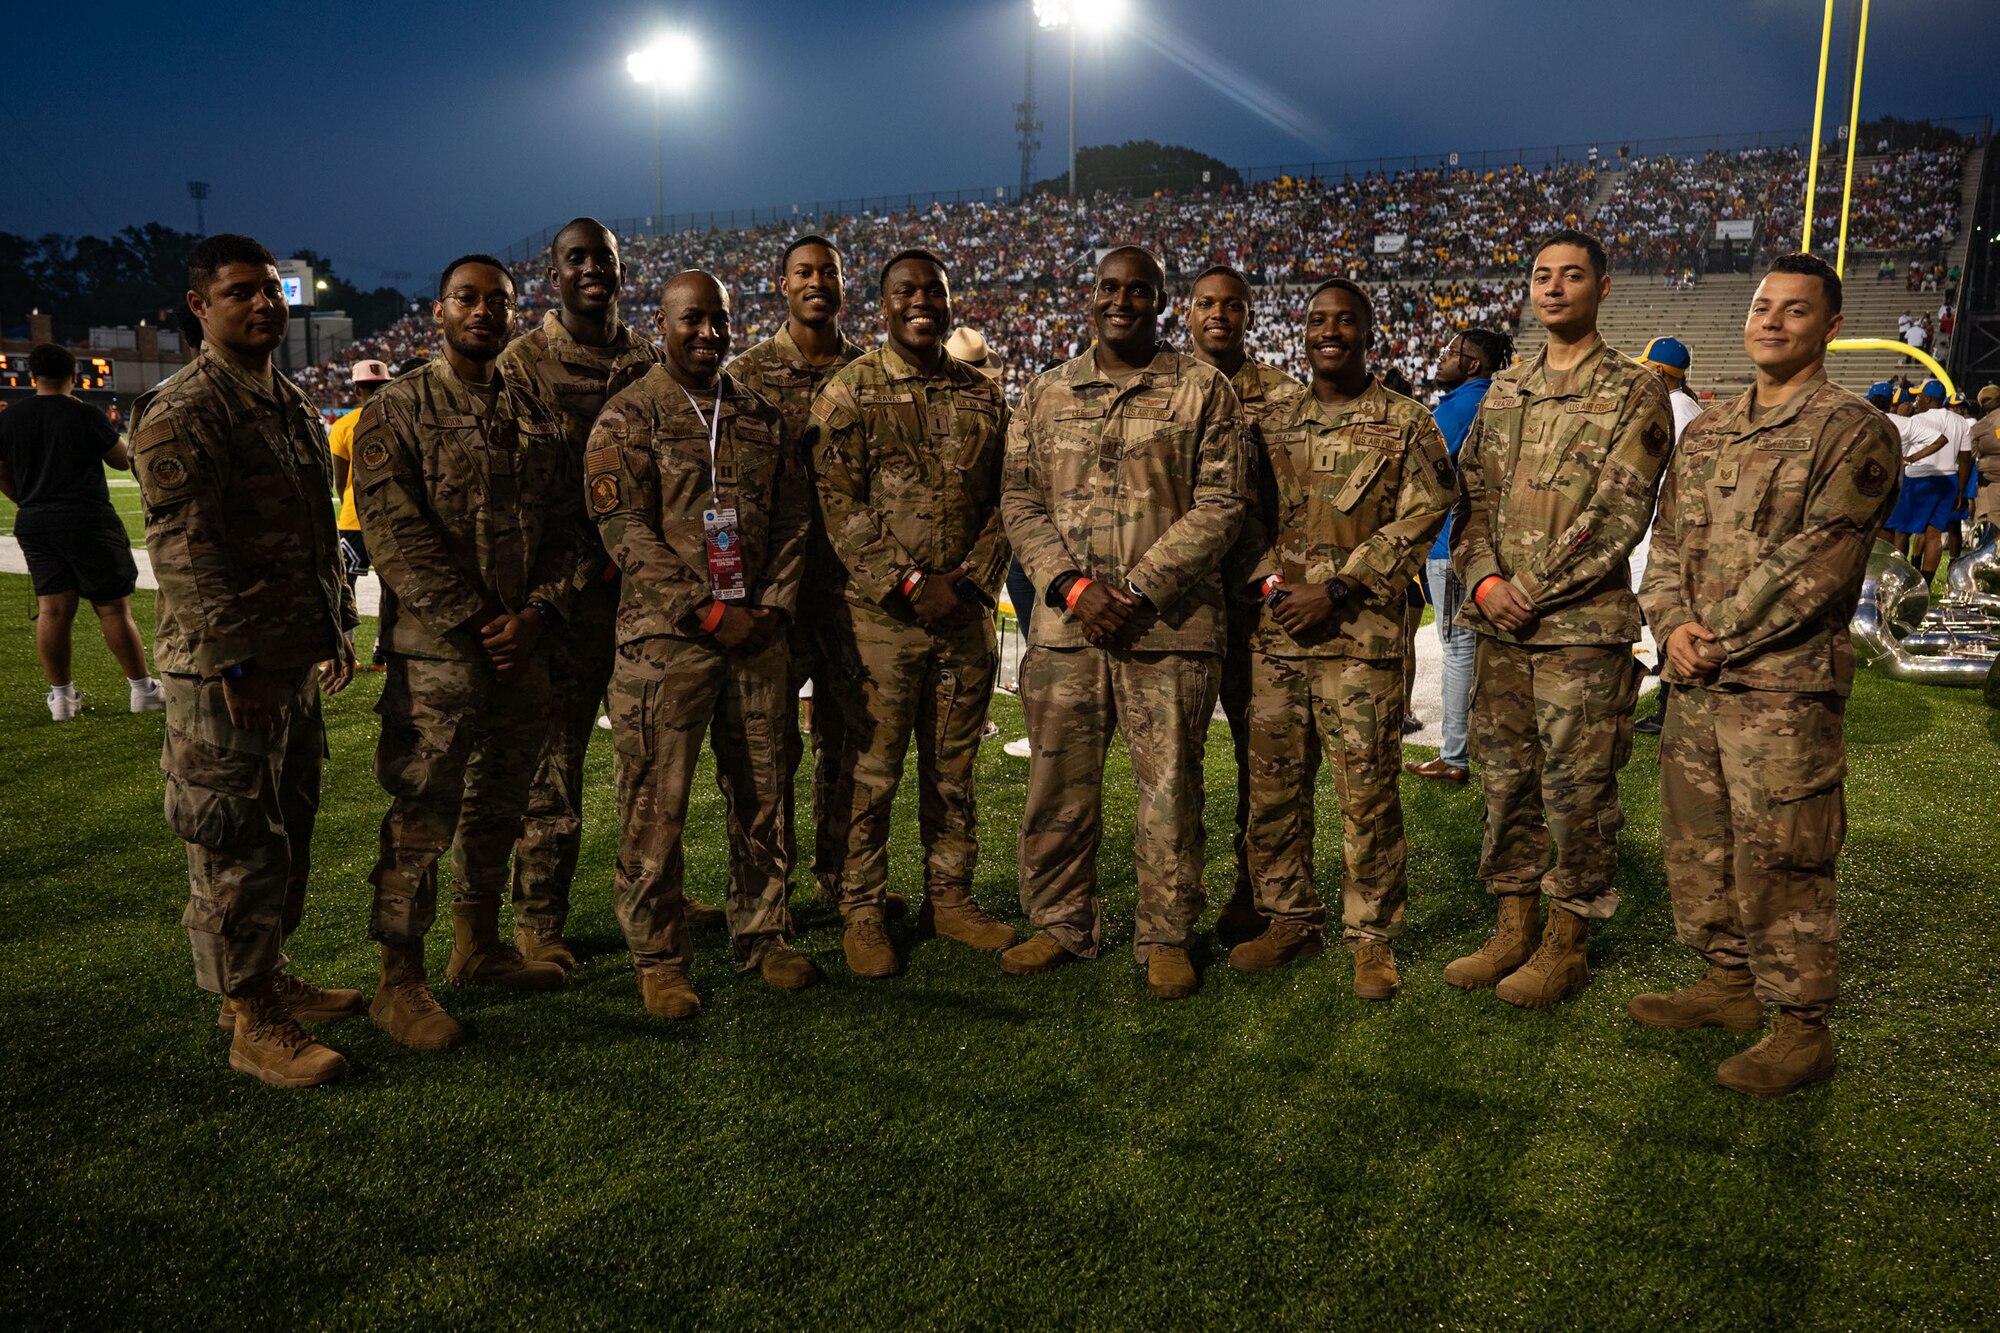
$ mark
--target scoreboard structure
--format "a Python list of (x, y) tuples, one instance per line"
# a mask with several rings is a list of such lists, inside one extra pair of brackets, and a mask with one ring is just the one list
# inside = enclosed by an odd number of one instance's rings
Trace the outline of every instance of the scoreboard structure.
[[(77, 372), (74, 387), (78, 392), (111, 390), (113, 386), (113, 364), (104, 357), (88, 356), (77, 358)], [(25, 353), (0, 353), (0, 388), (33, 392), (34, 385), (29, 366), (29, 356)]]

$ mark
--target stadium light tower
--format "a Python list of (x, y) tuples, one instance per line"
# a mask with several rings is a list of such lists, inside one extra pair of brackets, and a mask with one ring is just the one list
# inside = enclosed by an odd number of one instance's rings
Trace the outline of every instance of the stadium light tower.
[(682, 32), (668, 32), (658, 36), (645, 46), (628, 54), (626, 68), (636, 82), (652, 87), (655, 113), (656, 229), (665, 232), (663, 175), (663, 126), (661, 100), (663, 88), (670, 85), (677, 91), (685, 91), (699, 64), (700, 48), (691, 36)]
[(1076, 70), (1077, 30), (1082, 27), (1100, 36), (1114, 29), (1125, 17), (1125, 0), (1033, 0), (1033, 9), (1038, 25), (1044, 29), (1068, 29), (1069, 95), (1067, 194), (1074, 199), (1077, 192), (1076, 163)]

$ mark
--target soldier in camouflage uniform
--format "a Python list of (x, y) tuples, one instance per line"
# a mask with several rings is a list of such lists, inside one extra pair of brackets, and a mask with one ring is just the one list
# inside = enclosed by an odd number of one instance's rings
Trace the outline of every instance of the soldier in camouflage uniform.
[[(1251, 506), (1225, 568), (1226, 634), (1220, 701), (1230, 729), (1236, 760), (1236, 804), (1233, 843), (1236, 873), (1232, 893), (1216, 918), (1218, 935), (1240, 940), (1259, 933), (1265, 924), (1255, 905), (1246, 839), (1249, 810), (1249, 756), (1250, 640), (1261, 604), (1252, 594), (1248, 571), (1269, 539), (1257, 506)], [(1255, 318), (1252, 290), (1246, 278), (1235, 268), (1217, 264), (1199, 275), (1190, 291), (1187, 321), (1193, 357), (1228, 376), (1242, 407), (1246, 477), (1263, 475), (1261, 425), (1272, 415), (1292, 408), (1305, 387), (1281, 370), (1248, 357), (1245, 340)]]
[[(780, 408), (789, 441), (804, 441), (815, 399), (834, 374), (868, 350), (845, 335), (837, 320), (844, 303), (843, 257), (831, 241), (819, 235), (803, 235), (791, 241), (781, 260), (780, 290), (787, 302), (787, 319), (775, 334), (746, 350), (729, 368), (746, 387)], [(800, 689), (811, 681), (815, 689), (812, 743), (815, 756), (813, 787), (815, 833), (814, 888), (816, 900), (830, 906), (838, 903), (837, 877), (845, 848), (845, 831), (825, 805), (826, 786), (835, 775), (823, 761), (827, 739), (838, 731), (837, 703), (820, 683), (819, 641), (825, 632), (821, 610), (837, 603), (840, 593), (831, 585), (837, 559), (827, 544), (817, 505), (811, 507), (799, 608), (788, 627), (790, 709), (785, 752), (786, 864), (796, 864), (794, 790), (805, 747), (798, 707)], [(899, 894), (884, 898), (890, 915), (899, 915), (906, 907)]]
[(1092, 298), (1093, 349), (1033, 380), (1010, 423), (1002, 504), (1008, 537), (1052, 613), (1035, 615), (1020, 681), (1033, 751), (1018, 853), (1023, 908), (1038, 933), (1003, 954), (1003, 970), (1025, 976), (1098, 952), (1103, 938), (1096, 883), (1104, 760), (1114, 727), (1125, 735), (1139, 790), (1134, 847), (1139, 897), (1133, 948), (1155, 997), (1179, 999), (1199, 984), (1187, 952), (1203, 904), (1203, 747), (1219, 690), (1224, 627), (1222, 566), (1247, 508), (1240, 405), (1221, 373), (1159, 343), (1156, 330), (1164, 276), (1154, 255), (1128, 245), (1101, 259)]
[(890, 977), (900, 965), (882, 925), (891, 812), (913, 731), (917, 746), (920, 828), (926, 856), (919, 934), (939, 933), (979, 949), (998, 950), (1015, 942), (1015, 931), (984, 913), (969, 896), (977, 858), (974, 771), (998, 665), (993, 606), (1011, 557), (998, 508), (1008, 409), (997, 382), (952, 358), (942, 345), (952, 324), (948, 278), (942, 261), (928, 251), (906, 251), (883, 269), (881, 292), (887, 343), (837, 373), (815, 403), (806, 442), (827, 538), (838, 559), (833, 585), (841, 600), (825, 622), (824, 674), (840, 725), (820, 764), (832, 779), (822, 809), (846, 840), (838, 874), (845, 960), (858, 976)]
[[(1478, 632), (1472, 720), (1486, 802), (1486, 823), (1479, 875), (1498, 900), (1498, 930), (1483, 948), (1448, 965), (1444, 979), (1465, 989), (1495, 986), (1502, 1000), (1527, 1007), (1551, 1005), (1587, 985), (1586, 923), (1615, 911), (1616, 834), (1623, 824), (1616, 775), (1629, 757), (1632, 714), (1641, 673), (1631, 649), (1641, 627), (1626, 560), (1651, 520), (1657, 480), (1673, 442), (1670, 407), (1658, 376), (1604, 344), (1596, 328), (1597, 306), (1610, 287), (1602, 248), (1592, 236), (1559, 230), (1537, 247), (1530, 298), (1550, 340), (1536, 358), (1496, 373), (1458, 458), (1464, 495), (1453, 561), (1469, 597), (1460, 621)], [(1553, 900), (1539, 945), (1532, 944), (1539, 891)]]
[(299, 1026), (359, 1012), (359, 990), (321, 988), (288, 973), (282, 946), (301, 918), (326, 740), (319, 693), (343, 690), (355, 670), (349, 633), (357, 620), (332, 517), (325, 429), (306, 396), (270, 364), (287, 331), (287, 309), (274, 258), (251, 238), (220, 233), (202, 240), (190, 258), (188, 304), (205, 334), (199, 358), (136, 401), (132, 423), (133, 470), (144, 501), (146, 541), (158, 584), (155, 652), (165, 694), (167, 731), (162, 756), (167, 824), (186, 843), (190, 894), (183, 917), (199, 986), (224, 997), (218, 1022), (232, 1032), (229, 1065), (277, 1087), (313, 1086), (340, 1076), (346, 1062)]
[(1980, 390), (1976, 401), (1985, 414), (1974, 423), (1971, 433), (1971, 451), (1977, 482), (1973, 519), (1975, 543), (1993, 538), (2000, 530), (2000, 386), (1989, 385)]
[(1271, 535), (1248, 579), (1260, 607), (1250, 640), (1249, 850), (1259, 912), (1270, 920), (1263, 934), (1232, 949), (1231, 966), (1259, 973), (1321, 952), (1326, 911), (1314, 883), (1315, 788), (1322, 744), (1333, 772), (1343, 823), (1343, 919), (1357, 996), (1392, 999), (1399, 985), (1391, 943), (1403, 930), (1407, 898), (1406, 853), (1399, 789), (1403, 713), (1403, 592), (1440, 529), (1457, 491), (1448, 452), (1428, 410), (1370, 378), (1366, 357), (1372, 338), (1372, 307), (1359, 286), (1334, 278), (1316, 288), (1307, 305), (1304, 334), (1312, 385), (1263, 424), (1263, 494), (1269, 497), (1259, 528)]
[(819, 979), (814, 964), (790, 948), (782, 777), (787, 700), (786, 623), (797, 605), (810, 487), (777, 409), (721, 369), (731, 341), (729, 298), (709, 274), (689, 270), (665, 283), (658, 317), (666, 361), (610, 401), (592, 431), (585, 465), (588, 501), (606, 546), (624, 573), (610, 698), (621, 831), (614, 883), (615, 908), (633, 956), (643, 1003), (656, 1016), (675, 1020), (699, 1014), (701, 1004), (687, 973), (692, 952), (683, 913), (683, 833), (690, 790), (704, 732), (711, 738), (727, 814), (728, 918), (738, 970), (757, 969), (770, 985), (797, 990)]
[(1766, 1003), (1778, 1007), (1770, 1036), (1720, 1064), (1717, 1081), (1738, 1092), (1775, 1097), (1833, 1074), (1836, 1060), (1825, 1020), (1838, 991), (1835, 864), (1845, 833), (1843, 719), (1855, 667), (1849, 632), (1873, 540), (1894, 499), (1900, 463), (1899, 438), (1881, 414), (1825, 378), (1826, 346), (1840, 331), (1840, 280), (1822, 259), (1798, 254), (1778, 259), (1753, 296), (1743, 338), (1757, 375), (1751, 390), (1702, 414), (1686, 430), (1665, 481), (1641, 601), (1661, 643), (1671, 692), (1662, 742), (1662, 842), (1677, 934), (1708, 961), (1702, 978), (1679, 991), (1635, 996), (1627, 1010), (1638, 1021), (1673, 1030), (1715, 1025), (1744, 1032), (1762, 1027)]
[[(551, 696), (547, 732), (513, 859), (514, 944), (528, 958), (574, 969), (576, 959), (563, 934), (582, 837), (582, 791), (585, 756), (616, 653), (613, 627), (618, 601), (618, 577), (584, 504), (582, 462), (590, 428), (607, 400), (661, 361), (657, 346), (619, 320), (618, 295), (625, 274), (615, 236), (594, 218), (577, 218), (560, 230), (551, 244), (547, 280), (559, 297), (560, 309), (546, 312), (541, 326), (510, 342), (496, 364), (512, 385), (536, 398), (563, 423), (564, 473), (556, 493), (579, 532), (577, 540), (596, 565), (582, 572), (570, 615), (550, 644)], [(689, 901), (690, 924), (699, 928), (722, 924), (720, 909)]]
[(383, 633), (389, 649), (388, 679), (377, 707), (381, 720), (376, 776), (393, 800), (380, 828), (371, 934), (382, 946), (382, 978), (370, 1016), (391, 1037), (415, 1050), (439, 1050), (460, 1041), (463, 1029), (436, 1003), (425, 974), (422, 942), (436, 915), (437, 860), (452, 847), (454, 944), (446, 975), (452, 982), (534, 990), (561, 986), (565, 973), (553, 962), (528, 960), (498, 937), (498, 913), (549, 718), (548, 643), (563, 632), (578, 586), (602, 564), (586, 554), (560, 487), (566, 468), (560, 421), (495, 369), (513, 310), (513, 283), (500, 261), (474, 254), (445, 269), (433, 311), (444, 337), (445, 353), (382, 389), (363, 410), (354, 439), (355, 495), (362, 529), (384, 589)]

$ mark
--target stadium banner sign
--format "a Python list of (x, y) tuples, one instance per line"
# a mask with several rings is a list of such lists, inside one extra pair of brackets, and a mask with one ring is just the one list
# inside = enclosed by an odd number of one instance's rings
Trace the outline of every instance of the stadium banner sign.
[(1754, 219), (1742, 219), (1721, 219), (1716, 222), (1715, 233), (1715, 241), (1750, 241), (1753, 237)]
[(1373, 243), (1373, 254), (1396, 254), (1404, 250), (1408, 240), (1407, 232), (1382, 232), (1375, 235)]

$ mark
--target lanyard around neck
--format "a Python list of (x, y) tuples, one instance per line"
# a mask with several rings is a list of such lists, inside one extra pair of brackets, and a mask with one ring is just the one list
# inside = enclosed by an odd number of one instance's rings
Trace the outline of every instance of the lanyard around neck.
[(717, 481), (717, 456), (722, 384), (718, 376), (715, 399), (710, 414), (704, 418), (698, 403), (682, 385), (683, 393), (697, 417), (708, 430), (708, 450), (711, 472), (711, 490), (717, 506), (720, 507), (719, 488)]

